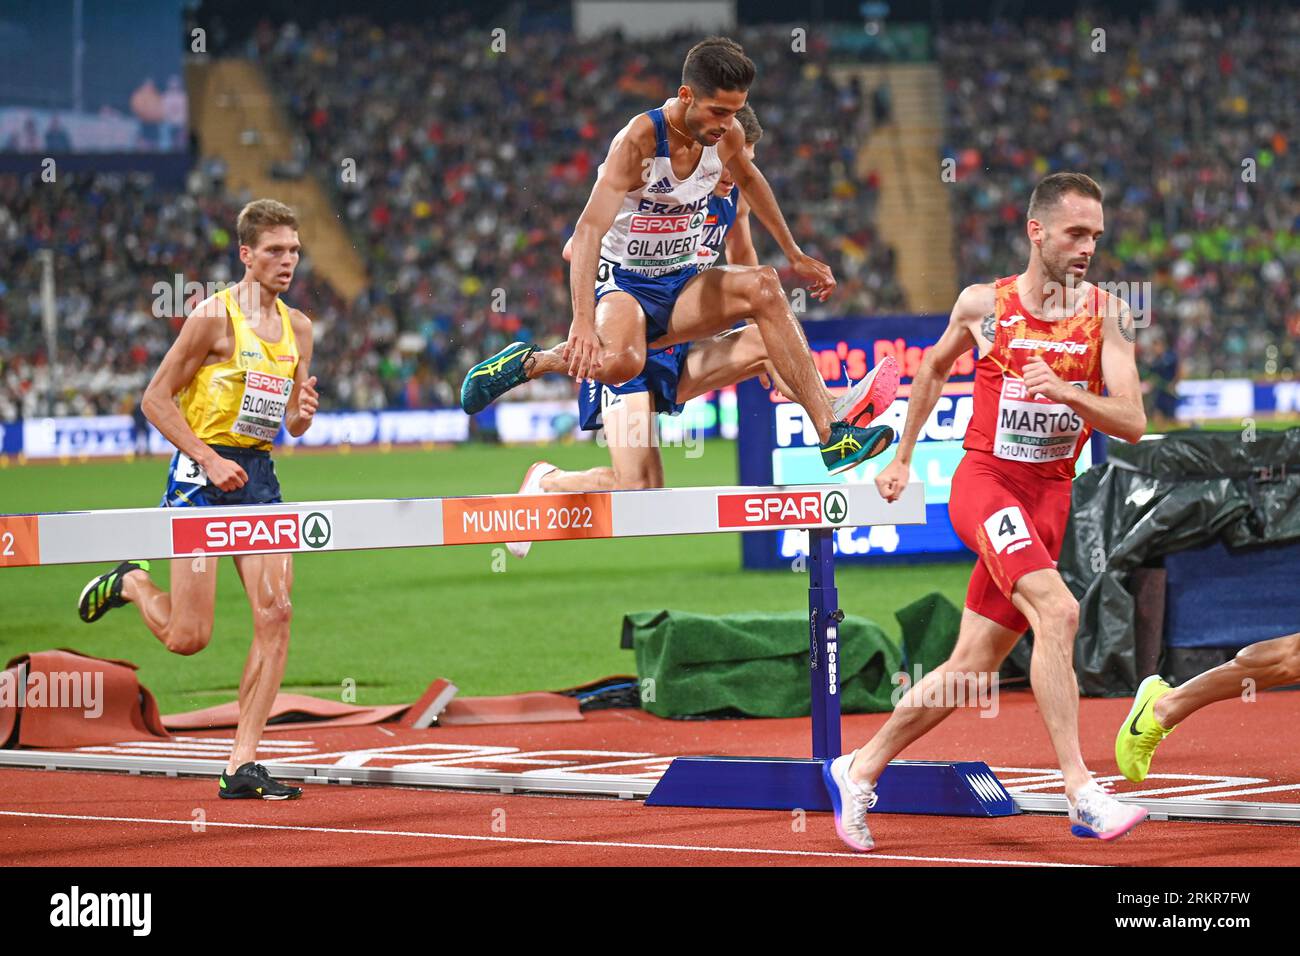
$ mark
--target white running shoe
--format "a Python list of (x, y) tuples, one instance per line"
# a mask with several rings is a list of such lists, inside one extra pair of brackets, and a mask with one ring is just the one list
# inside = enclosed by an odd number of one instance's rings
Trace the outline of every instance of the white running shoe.
[[(534, 462), (527, 471), (518, 494), (542, 494), (541, 481), (543, 477), (551, 472), (558, 470), (556, 466), (544, 461)], [(509, 542), (507, 547), (511, 554), (518, 558), (525, 558), (528, 554), (533, 542)]]
[(899, 366), (893, 356), (886, 356), (861, 380), (832, 402), (833, 420), (846, 422), (857, 427), (864, 427), (888, 409), (896, 397), (900, 376)]
[(825, 760), (823, 768), (823, 777), (833, 806), (836, 829), (843, 842), (852, 849), (863, 852), (874, 849), (874, 842), (866, 822), (867, 812), (876, 804), (878, 797), (872, 788), (859, 786), (849, 778), (848, 771), (856, 752), (850, 752), (832, 760)]
[(1072, 834), (1079, 837), (1099, 839), (1109, 841), (1121, 837), (1147, 818), (1148, 810), (1134, 805), (1122, 803), (1098, 784), (1094, 783), (1084, 787), (1070, 804), (1069, 813)]

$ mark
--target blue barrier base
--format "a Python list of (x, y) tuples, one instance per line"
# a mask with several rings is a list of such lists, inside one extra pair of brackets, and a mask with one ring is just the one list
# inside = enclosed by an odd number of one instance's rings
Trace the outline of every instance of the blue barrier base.
[[(711, 756), (675, 758), (645, 802), (649, 805), (711, 808), (828, 811), (832, 808), (822, 775), (823, 761), (814, 759)], [(902, 761), (891, 762), (877, 784), (878, 802), (871, 812), (993, 817), (1013, 815), (1020, 812), (1013, 800), (984, 762)]]
[[(809, 666), (811, 703), (812, 759), (720, 756), (675, 758), (647, 798), (646, 805), (719, 808), (830, 811), (832, 806), (823, 779), (824, 760), (842, 754), (839, 691), (839, 627), (846, 615), (839, 607), (834, 575), (833, 528), (809, 530)], [(904, 761), (891, 761), (877, 784), (878, 800), (872, 812), (994, 817), (1019, 813), (1015, 803), (984, 762)]]

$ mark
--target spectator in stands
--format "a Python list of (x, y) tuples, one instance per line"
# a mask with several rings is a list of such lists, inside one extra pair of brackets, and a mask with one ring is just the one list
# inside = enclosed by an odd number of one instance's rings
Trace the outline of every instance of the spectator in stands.
[(161, 148), (165, 150), (175, 150), (183, 148), (188, 116), (188, 101), (186, 92), (179, 76), (173, 75), (168, 78), (166, 88), (162, 95), (161, 108)]
[(13, 133), (5, 143), (5, 151), (9, 152), (28, 153), (38, 152), (41, 148), (41, 140), (34, 117), (30, 116), (25, 117), (19, 129)]
[(1143, 388), (1148, 420), (1157, 431), (1165, 430), (1176, 424), (1177, 398), (1176, 386), (1178, 378), (1179, 365), (1177, 353), (1163, 331), (1156, 330), (1140, 350), (1143, 368)]
[(65, 153), (72, 151), (72, 142), (67, 130), (61, 124), (57, 114), (52, 114), (44, 135), (46, 150), (52, 153)]

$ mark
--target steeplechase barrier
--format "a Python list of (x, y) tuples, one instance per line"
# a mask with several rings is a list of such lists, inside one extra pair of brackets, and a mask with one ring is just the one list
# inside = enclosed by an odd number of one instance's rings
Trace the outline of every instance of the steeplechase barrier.
[[(822, 762), (841, 753), (837, 626), (843, 620), (834, 575), (834, 535), (839, 528), (925, 523), (924, 485), (914, 481), (896, 502), (886, 503), (871, 484), (685, 488), (583, 493), (325, 501), (199, 509), (131, 509), (0, 515), (0, 568), (267, 553), (338, 551), (802, 529), (808, 532), (809, 675), (812, 698), (810, 758), (697, 756), (675, 758), (658, 782), (593, 774), (480, 771), (469, 769), (344, 768), (264, 761), (283, 777), (318, 782), (363, 783), (641, 797), (650, 805), (775, 809), (830, 810), (821, 775)], [(878, 783), (878, 812), (1000, 817), (1023, 811), (1066, 812), (1063, 795), (1011, 795), (983, 761), (899, 761), (894, 761)], [(178, 775), (221, 773), (221, 761), (55, 751), (0, 751), (0, 766)], [(1173, 807), (1174, 801), (1128, 798), (1161, 814), (1218, 819), (1300, 821), (1300, 807), (1268, 804)]]

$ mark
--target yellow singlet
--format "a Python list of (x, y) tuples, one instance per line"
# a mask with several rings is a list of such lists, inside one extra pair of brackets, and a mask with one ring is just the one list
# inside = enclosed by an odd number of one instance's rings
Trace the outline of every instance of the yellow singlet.
[(230, 318), (235, 340), (231, 359), (202, 367), (178, 397), (180, 409), (188, 425), (204, 444), (269, 450), (284, 418), (299, 356), (288, 308), (278, 297), (275, 303), (281, 317), (281, 336), (276, 342), (267, 342), (254, 333), (229, 288), (218, 294)]

